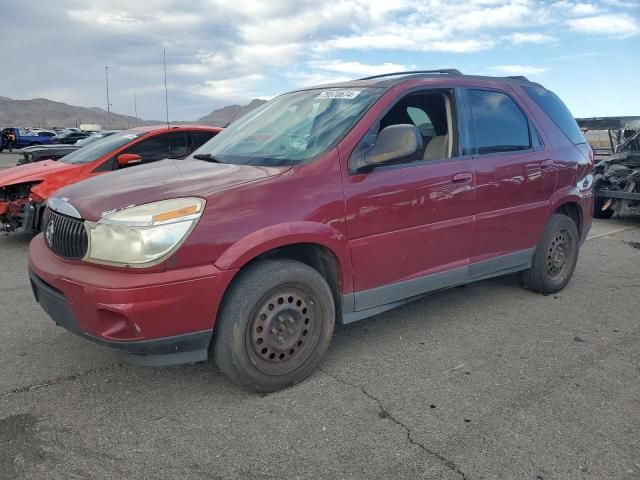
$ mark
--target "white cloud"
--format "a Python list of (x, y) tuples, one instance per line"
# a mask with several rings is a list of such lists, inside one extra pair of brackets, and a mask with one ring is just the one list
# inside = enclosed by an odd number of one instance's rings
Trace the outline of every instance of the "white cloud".
[(513, 76), (518, 75), (534, 75), (546, 72), (548, 69), (544, 67), (529, 66), (521, 65), (500, 65), (498, 66), (491, 67), (491, 70), (497, 73), (505, 75)]
[(601, 15), (567, 20), (567, 22), (570, 28), (577, 32), (589, 34), (595, 34), (603, 36), (625, 38), (640, 34), (640, 28), (636, 19), (626, 14), (610, 14), (608, 15)]
[(515, 32), (511, 34), (506, 36), (505, 35), (505, 39), (515, 44), (524, 44), (528, 43), (533, 44), (541, 44), (550, 42), (555, 41), (555, 38), (549, 35), (544, 34), (536, 32)]
[[(192, 118), (211, 109), (213, 101), (225, 102), (272, 94), (303, 84), (336, 81), (395, 70), (420, 68), (443, 63), (478, 69), (483, 58), (469, 55), (480, 52), (496, 53), (493, 62), (504, 69), (492, 71), (505, 74), (535, 74), (545, 67), (506, 65), (523, 61), (514, 59), (508, 45), (518, 45), (523, 54), (533, 50), (530, 46), (550, 44), (559, 48), (567, 36), (595, 35), (626, 38), (639, 33), (638, 0), (372, 0), (276, 0), (198, 0), (189, 3), (176, 0), (111, 0), (106, 5), (74, 0), (43, 2), (35, 16), (31, 3), (20, 0), (3, 0), (5, 8), (23, 21), (4, 24), (1, 33), (7, 38), (29, 37), (36, 44), (55, 44), (59, 50), (74, 53), (48, 62), (46, 84), (39, 73), (43, 64), (24, 62), (19, 49), (4, 50), (3, 64), (21, 64), (20, 75), (0, 75), (0, 91), (9, 96), (23, 97), (32, 92), (51, 93), (72, 102), (73, 91), (86, 104), (102, 105), (104, 66), (108, 64), (114, 107), (130, 105), (132, 93), (138, 93), (138, 106), (148, 104), (148, 112), (162, 104), (162, 93), (157, 87), (162, 77), (162, 47), (166, 47), (171, 94), (181, 98), (174, 102), (177, 118)], [(573, 53), (557, 48), (557, 55)]]
[(308, 66), (313, 69), (324, 70), (341, 73), (346, 73), (354, 75), (372, 75), (409, 70), (416, 67), (392, 63), (385, 63), (377, 65), (372, 65), (354, 61), (328, 60), (307, 61)]
[(592, 15), (599, 12), (601, 10), (596, 6), (589, 3), (578, 3), (571, 8), (571, 13), (578, 16), (585, 15)]

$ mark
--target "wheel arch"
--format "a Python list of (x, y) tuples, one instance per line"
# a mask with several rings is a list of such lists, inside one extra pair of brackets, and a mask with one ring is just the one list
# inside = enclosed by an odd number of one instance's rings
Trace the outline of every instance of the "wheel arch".
[(584, 198), (579, 193), (576, 188), (570, 188), (557, 191), (551, 202), (549, 212), (549, 217), (555, 213), (562, 214), (572, 219), (576, 225), (580, 236), (582, 236), (583, 230), (583, 226), (585, 222), (585, 215), (591, 215), (591, 213), (583, 211)]
[(310, 266), (321, 273), (337, 296), (352, 292), (352, 268), (349, 250), (345, 236), (337, 230), (327, 225), (314, 222), (292, 222), (271, 226), (254, 232), (237, 242), (225, 251), (215, 263), (216, 267), (225, 270), (241, 270), (251, 263), (260, 259), (271, 258), (285, 258), (297, 260)]

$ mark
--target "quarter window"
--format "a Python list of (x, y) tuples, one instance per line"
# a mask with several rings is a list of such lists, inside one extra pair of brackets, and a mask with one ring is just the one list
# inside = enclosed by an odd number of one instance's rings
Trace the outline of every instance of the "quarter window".
[(573, 116), (569, 110), (560, 99), (552, 92), (541, 87), (531, 86), (525, 86), (524, 89), (527, 93), (552, 120), (571, 141), (572, 143), (577, 144), (585, 143), (585, 139)]
[(471, 119), (475, 134), (478, 154), (499, 153), (531, 149), (531, 145), (528, 121), (522, 111), (508, 95), (496, 91), (478, 90), (469, 90), (469, 96), (471, 112)]

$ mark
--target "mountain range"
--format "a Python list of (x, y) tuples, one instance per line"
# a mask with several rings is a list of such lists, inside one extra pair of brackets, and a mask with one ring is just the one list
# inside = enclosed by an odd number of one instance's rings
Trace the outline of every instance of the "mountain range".
[[(10, 126), (50, 128), (57, 127), (73, 127), (82, 124), (97, 124), (107, 129), (107, 112), (103, 109), (96, 107), (90, 108), (75, 106), (42, 98), (27, 100), (17, 100), (0, 96), (0, 127)], [(247, 106), (231, 105), (216, 109), (207, 115), (192, 122), (171, 122), (175, 124), (194, 123), (215, 126), (224, 126), (249, 111), (265, 102), (264, 100), (254, 99)], [(111, 128), (118, 129), (124, 129), (142, 125), (149, 125), (164, 124), (163, 120), (141, 120), (134, 117), (110, 112)]]

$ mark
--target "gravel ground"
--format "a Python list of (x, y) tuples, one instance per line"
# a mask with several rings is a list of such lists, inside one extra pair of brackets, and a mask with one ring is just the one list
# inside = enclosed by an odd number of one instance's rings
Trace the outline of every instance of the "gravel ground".
[[(640, 249), (639, 222), (597, 221), (583, 249), (573, 281), (560, 295), (542, 296), (523, 289), (513, 275), (445, 291), (370, 319), (337, 329), (330, 349), (319, 369), (305, 383), (270, 395), (252, 395), (226, 381), (212, 364), (147, 369), (122, 363), (116, 353), (78, 338), (53, 324), (32, 299), (25, 270), (29, 235), (0, 236), (0, 366), (0, 479), (134, 478), (139, 479), (191, 478), (222, 479), (405, 479), (491, 479), (640, 479)], [(15, 156), (0, 153), (0, 167), (13, 163)]]

